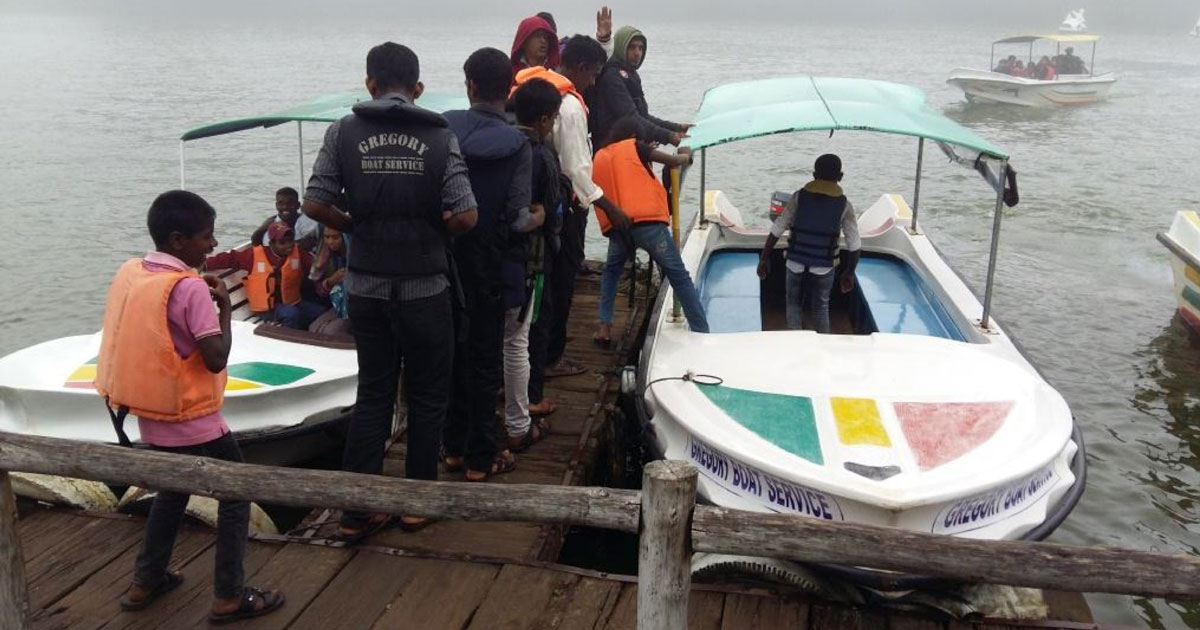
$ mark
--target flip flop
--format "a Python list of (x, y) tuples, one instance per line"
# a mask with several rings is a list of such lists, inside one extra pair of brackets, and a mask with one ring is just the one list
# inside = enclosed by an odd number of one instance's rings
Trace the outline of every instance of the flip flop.
[(606, 350), (611, 349), (612, 345), (612, 339), (605, 337), (600, 337), (594, 334), (592, 338), (592, 343), (598, 347)]
[[(265, 591), (256, 588), (246, 587), (243, 592), (242, 598), (237, 609), (229, 613), (210, 613), (208, 619), (211, 624), (225, 624), (244, 619), (254, 618), (271, 612), (281, 607), (285, 599), (282, 593), (278, 591)], [(263, 603), (262, 608), (257, 607), (257, 603), (260, 599)]]
[(136, 611), (145, 609), (158, 597), (173, 590), (182, 584), (184, 580), (183, 575), (177, 572), (166, 571), (162, 581), (144, 597), (139, 600), (133, 600), (129, 599), (129, 590), (120, 598), (119, 603), (120, 608), (125, 611)]
[[(474, 471), (467, 467), (467, 476), (466, 478), (468, 482), (484, 482), (493, 476), (510, 472), (515, 470), (517, 459), (511, 452), (506, 450), (496, 455), (492, 462), (490, 471)], [(484, 476), (474, 478), (470, 477), (472, 473), (477, 474), (481, 474)]]
[(560, 359), (557, 363), (546, 367), (544, 371), (544, 378), (551, 378), (577, 375), (587, 372), (587, 368), (565, 357)]
[[(459, 455), (451, 455), (443, 448), (440, 454), (440, 459), (444, 469), (448, 472), (460, 472), (464, 470), (465, 466), (465, 460), (463, 456)], [(459, 460), (457, 463), (450, 463), (451, 458)]]
[(405, 521), (401, 518), (395, 521), (395, 527), (405, 532), (414, 533), (422, 530), (435, 522), (435, 519), (429, 518), (422, 518), (421, 520), (413, 522)]
[(392, 519), (389, 515), (376, 514), (371, 516), (364, 525), (351, 533), (344, 533), (344, 527), (340, 525), (337, 532), (332, 539), (346, 547), (352, 546), (358, 543), (388, 526)]

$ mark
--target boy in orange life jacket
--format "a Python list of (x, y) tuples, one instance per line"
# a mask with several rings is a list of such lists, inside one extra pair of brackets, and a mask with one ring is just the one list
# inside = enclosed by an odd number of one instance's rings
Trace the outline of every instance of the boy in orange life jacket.
[(303, 329), (325, 311), (321, 305), (301, 300), (301, 286), (309, 274), (313, 259), (311, 254), (301, 249), (295, 242), (293, 228), (283, 221), (270, 224), (267, 230), (270, 247), (258, 245), (242, 250), (232, 250), (207, 258), (204, 262), (204, 270), (235, 269), (247, 272), (244, 284), (251, 311), (267, 320), (273, 320), (288, 328)]
[(651, 160), (671, 167), (691, 163), (690, 153), (683, 150), (676, 156), (660, 152), (638, 138), (638, 121), (629, 116), (614, 124), (610, 131), (611, 143), (596, 153), (593, 162), (593, 174), (596, 184), (623, 209), (632, 225), (627, 236), (609, 233), (612, 227), (605, 213), (597, 211), (597, 217), (603, 233), (609, 237), (608, 255), (601, 279), (599, 310), (599, 327), (592, 340), (602, 346), (610, 343), (614, 304), (618, 282), (626, 261), (634, 254), (633, 246), (645, 250), (667, 277), (680, 303), (692, 331), (707, 333), (709, 328), (698, 294), (667, 226), (670, 219), (666, 190), (654, 175), (649, 164)]
[[(131, 259), (120, 268), (109, 289), (95, 386), (113, 408), (126, 409), (138, 417), (140, 439), (157, 450), (242, 462), (241, 452), (221, 414), (226, 376), (225, 369), (232, 341), (229, 296), (223, 282), (211, 276), (200, 277), (193, 271), (218, 244), (213, 235), (215, 210), (195, 193), (177, 190), (161, 194), (150, 207), (146, 221), (157, 250), (140, 259)], [(283, 604), (283, 595), (277, 591), (266, 592), (244, 586), (243, 566), (250, 506), (246, 501), (220, 501), (215, 560), (215, 597), (209, 619), (222, 622), (268, 613)], [(167, 570), (176, 534), (190, 497), (186, 494), (159, 490), (150, 511), (142, 551), (138, 556), (132, 585), (119, 601), (122, 610), (141, 610), (182, 582), (182, 574)]]

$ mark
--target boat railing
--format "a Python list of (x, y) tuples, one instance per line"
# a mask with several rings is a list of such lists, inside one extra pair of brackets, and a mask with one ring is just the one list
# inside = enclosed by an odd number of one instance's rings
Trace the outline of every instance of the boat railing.
[(603, 528), (639, 535), (637, 614), (639, 630), (687, 628), (692, 553), (700, 552), (777, 558), (807, 563), (827, 563), (924, 574), (962, 581), (1194, 600), (1200, 599), (1200, 559), (1186, 554), (1030, 542), (974, 540), (885, 527), (831, 521), (797, 515), (757, 513), (696, 504), (697, 469), (683, 461), (656, 461), (644, 466), (642, 490), (522, 484), (481, 484), (411, 480), (356, 473), (261, 466), (103, 444), (0, 432), (0, 629), (13, 630), (30, 628), (29, 608), (10, 472), (37, 473), (190, 493), (217, 499), (250, 500), (299, 507), (317, 506), (457, 520), (535, 522)]

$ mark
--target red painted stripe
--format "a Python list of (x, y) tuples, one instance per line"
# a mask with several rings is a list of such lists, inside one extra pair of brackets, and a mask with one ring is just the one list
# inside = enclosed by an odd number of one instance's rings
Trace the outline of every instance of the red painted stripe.
[(1188, 309), (1182, 306), (1178, 308), (1179, 315), (1184, 319), (1184, 321), (1188, 324), (1197, 332), (1200, 333), (1200, 315), (1193, 313)]
[(993, 436), (1003, 423), (1013, 406), (1013, 402), (991, 402), (987, 403), (895, 403), (894, 407), (903, 432), (921, 470), (930, 470), (956, 459), (973, 450)]

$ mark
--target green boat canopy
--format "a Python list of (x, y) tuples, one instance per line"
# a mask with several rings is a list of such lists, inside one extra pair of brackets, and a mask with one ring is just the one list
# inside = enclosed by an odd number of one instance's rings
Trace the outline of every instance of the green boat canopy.
[[(192, 129), (183, 134), (181, 138), (183, 142), (261, 127), (266, 128), (294, 121), (309, 122), (334, 122), (351, 113), (351, 108), (354, 104), (371, 98), (366, 89), (356, 91), (323, 96), (304, 104), (268, 114), (213, 123)], [(470, 107), (466, 96), (453, 96), (445, 94), (425, 93), (418, 99), (417, 104), (432, 111), (441, 112)]]
[(926, 104), (924, 92), (916, 88), (890, 82), (856, 79), (800, 76), (733, 83), (710, 88), (705, 94), (685, 144), (695, 150), (754, 137), (798, 131), (861, 130), (918, 137), (964, 148), (992, 158), (1006, 160), (1008, 155), (976, 134), (944, 116)]

